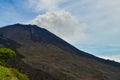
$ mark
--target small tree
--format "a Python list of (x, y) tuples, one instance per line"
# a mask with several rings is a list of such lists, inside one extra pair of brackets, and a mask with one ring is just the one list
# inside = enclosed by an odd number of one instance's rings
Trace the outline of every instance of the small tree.
[(0, 48), (0, 60), (6, 62), (11, 59), (12, 59), (16, 57), (16, 53), (11, 49), (7, 48)]

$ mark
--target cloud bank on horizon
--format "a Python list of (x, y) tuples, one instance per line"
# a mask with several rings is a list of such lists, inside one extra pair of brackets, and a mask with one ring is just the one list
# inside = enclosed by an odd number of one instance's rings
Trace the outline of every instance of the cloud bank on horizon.
[(39, 26), (43, 27), (49, 30), (67, 41), (68, 41), (80, 49), (81, 49), (87, 52), (92, 53), (95, 55), (103, 57), (111, 58), (115, 60), (118, 60), (118, 58), (113, 58), (114, 55), (115, 57), (120, 55), (120, 23), (119, 25), (120, 17), (120, 1), (118, 0), (18, 0), (0, 0), (0, 14), (1, 18), (0, 19), (0, 23), (1, 25), (10, 23), (8, 24), (19, 22), (24, 23), (31, 22), (31, 24), (35, 24)]

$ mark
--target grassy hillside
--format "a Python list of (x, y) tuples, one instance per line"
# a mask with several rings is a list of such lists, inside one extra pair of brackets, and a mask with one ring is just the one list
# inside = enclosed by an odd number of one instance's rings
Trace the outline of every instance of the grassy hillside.
[(21, 73), (15, 69), (11, 68), (7, 68), (7, 67), (0, 66), (0, 80), (28, 80), (27, 76)]
[(0, 80), (28, 80), (28, 79), (26, 75), (19, 72), (18, 70), (8, 66), (11, 66), (6, 62), (9, 60), (15, 57), (16, 55), (16, 53), (12, 50), (8, 48), (0, 48)]
[(11, 68), (7, 68), (2, 66), (0, 66), (0, 80), (19, 80), (13, 72)]

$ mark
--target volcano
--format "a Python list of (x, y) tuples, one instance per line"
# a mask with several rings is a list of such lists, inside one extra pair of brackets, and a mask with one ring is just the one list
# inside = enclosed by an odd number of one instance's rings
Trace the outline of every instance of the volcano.
[(35, 25), (29, 25), (17, 24), (13, 24), (15, 25), (10, 25), (3, 27), (0, 28), (0, 47), (5, 47), (10, 48), (16, 51), (17, 55), (16, 59), (14, 61), (10, 62), (9, 63), (14, 67), (20, 70), (21, 70), (29, 75), (30, 80), (120, 80), (120, 63), (114, 61), (106, 60), (100, 58), (80, 50), (76, 48), (62, 39), (58, 37), (52, 33), (47, 30), (43, 28), (41, 28)]

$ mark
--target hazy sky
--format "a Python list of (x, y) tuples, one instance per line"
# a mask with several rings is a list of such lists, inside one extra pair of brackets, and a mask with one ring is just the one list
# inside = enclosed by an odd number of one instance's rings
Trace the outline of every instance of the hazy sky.
[(69, 42), (78, 48), (89, 53), (102, 57), (120, 61), (120, 0), (0, 0), (0, 26), (3, 26), (16, 23), (35, 24), (39, 26), (47, 29), (65, 40)]

